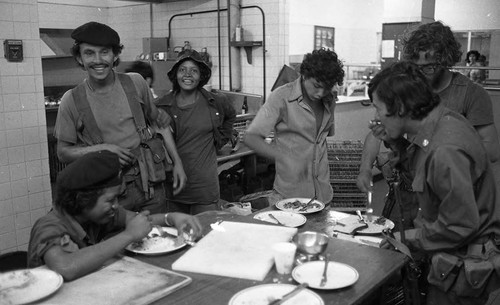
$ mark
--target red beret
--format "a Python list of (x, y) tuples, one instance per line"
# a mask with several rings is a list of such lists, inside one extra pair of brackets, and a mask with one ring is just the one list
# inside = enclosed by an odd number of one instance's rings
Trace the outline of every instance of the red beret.
[(107, 25), (101, 23), (95, 22), (89, 22), (82, 25), (77, 28), (72, 32), (71, 37), (77, 42), (88, 43), (93, 45), (102, 46), (112, 46), (120, 44), (120, 38), (117, 32)]
[(106, 150), (88, 153), (71, 163), (58, 174), (57, 181), (57, 186), (61, 188), (72, 190), (84, 190), (97, 189), (120, 185), (121, 183), (121, 179), (119, 175), (120, 171), (120, 164), (118, 156), (116, 154)]

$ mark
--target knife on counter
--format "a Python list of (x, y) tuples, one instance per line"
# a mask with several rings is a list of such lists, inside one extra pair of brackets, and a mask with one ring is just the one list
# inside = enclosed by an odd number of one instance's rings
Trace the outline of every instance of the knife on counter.
[(281, 297), (281, 298), (274, 300), (267, 305), (278, 305), (283, 304), (283, 303), (296, 295), (304, 289), (308, 287), (308, 283), (302, 283), (302, 284), (297, 286), (291, 291)]

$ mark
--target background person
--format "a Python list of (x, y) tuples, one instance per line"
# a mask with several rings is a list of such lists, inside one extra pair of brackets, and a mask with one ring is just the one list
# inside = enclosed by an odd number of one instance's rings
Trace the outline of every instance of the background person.
[[(480, 54), (477, 50), (470, 50), (466, 55), (466, 66), (469, 67), (479, 67), (484, 66), (479, 62)], [(483, 70), (475, 69), (467, 69), (467, 73), (466, 76), (468, 76), (473, 82), (480, 83), (481, 81), (481, 71)]]
[[(311, 198), (317, 195), (317, 199), (327, 204), (333, 199), (333, 192), (330, 182), (326, 137), (334, 135), (334, 113), (336, 97), (331, 89), (336, 85), (342, 85), (344, 74), (342, 62), (338, 58), (335, 52), (323, 49), (306, 54), (300, 68), (301, 77), (291, 83), (286, 84), (274, 90), (265, 103), (260, 109), (245, 133), (244, 141), (246, 145), (265, 157), (275, 160), (276, 172), (274, 183), (274, 193), (268, 198), (270, 206), (284, 198), (302, 197)], [(265, 142), (265, 138), (269, 135), (271, 131), (275, 132), (274, 144), (270, 145)]]
[[(145, 80), (138, 74), (133, 73), (127, 74), (116, 73), (113, 68), (121, 62), (119, 56), (123, 47), (120, 43), (120, 38), (117, 32), (108, 26), (97, 22), (89, 22), (73, 30), (71, 37), (76, 41), (71, 50), (76, 61), (87, 73), (87, 78), (78, 86), (64, 94), (58, 111), (54, 134), (57, 139), (57, 153), (60, 160), (65, 163), (71, 163), (91, 151), (108, 150), (117, 154), (124, 173), (124, 190), (119, 203), (129, 209), (136, 211), (147, 209), (154, 212), (166, 212), (165, 183), (155, 184), (152, 196), (141, 184), (141, 171), (137, 159), (139, 145), (144, 138), (150, 135), (144, 126), (139, 128), (129, 103), (130, 99), (139, 101), (145, 120), (164, 128), (168, 126), (169, 118), (163, 111), (159, 112), (153, 103), (153, 97)], [(165, 146), (171, 156), (175, 156), (175, 144)]]
[(427, 279), (429, 284), (426, 304), (431, 305), (484, 304), (490, 293), (500, 286), (500, 277), (496, 270), (500, 267), (500, 250), (497, 245), (500, 244), (500, 202), (495, 187), (495, 180), (489, 158), (476, 131), (464, 117), (441, 104), (439, 96), (433, 92), (419, 66), (409, 62), (399, 62), (377, 74), (370, 83), (368, 92), (376, 112), (376, 117), (385, 128), (384, 141), (399, 140), (404, 134), (410, 143), (408, 147), (409, 169), (414, 175), (412, 186), (421, 209), (416, 219), (414, 229), (405, 230), (406, 243), (414, 251), (422, 252), (429, 256), (430, 265)]
[[(452, 72), (449, 68), (459, 62), (461, 57), (460, 45), (454, 36), (451, 28), (438, 21), (421, 25), (403, 38), (403, 58), (416, 64), (424, 74), (434, 92), (440, 96), (441, 104), (463, 115), (474, 127), (479, 134), (491, 162), (496, 162), (500, 154), (500, 147), (497, 131), (494, 123), (492, 103), (488, 93), (480, 86), (474, 83), (458, 72)], [(404, 219), (408, 220), (405, 224), (411, 227), (418, 210), (418, 204), (416, 199), (412, 194), (413, 173), (408, 170), (408, 163), (405, 154), (408, 143), (402, 134), (402, 138), (386, 145), (394, 144), (392, 152), (394, 157), (391, 162), (397, 165), (400, 170), (402, 180), (400, 184), (404, 205)], [(357, 186), (361, 191), (366, 192), (371, 189), (370, 182), (372, 178), (372, 168), (380, 149), (381, 138), (385, 135), (385, 125), (370, 125), (371, 130), (365, 139), (360, 170), (357, 180)], [(384, 215), (398, 223), (399, 213), (397, 206), (390, 215)], [(500, 173), (497, 162), (495, 166), (495, 175), (500, 179)], [(388, 201), (394, 203), (394, 197)]]
[(140, 74), (146, 81), (155, 99), (159, 97), (155, 94), (153, 87), (152, 86), (152, 85), (154, 81), (154, 72), (151, 65), (147, 62), (139, 60), (133, 62), (131, 66), (124, 71), (127, 73), (134, 72)]
[[(61, 274), (67, 282), (97, 270), (108, 260), (120, 252), (128, 245), (133, 242), (139, 241), (151, 231), (153, 225), (167, 225), (176, 226), (178, 233), (189, 232), (195, 238), (201, 235), (201, 225), (195, 217), (179, 213), (157, 214), (152, 215), (147, 211), (137, 213), (123, 209), (118, 203), (118, 198), (120, 194), (121, 180), (120, 174), (121, 168), (118, 156), (110, 151), (105, 150), (86, 154), (70, 164), (60, 172), (57, 178), (56, 188), (57, 192), (53, 209), (46, 215), (40, 218), (34, 225), (31, 232), (28, 251), (28, 266), (32, 268), (45, 264), (51, 269)], [(106, 239), (111, 232), (116, 233), (117, 229), (118, 233)]]
[(169, 78), (173, 85), (173, 90), (159, 99), (158, 106), (166, 111), (173, 120), (171, 124), (178, 152), (182, 162), (187, 178), (186, 185), (183, 190), (168, 200), (168, 211), (178, 211), (190, 214), (196, 214), (206, 211), (219, 209), (220, 192), (217, 167), (217, 151), (229, 141), (232, 140), (236, 112), (231, 103), (225, 95), (206, 91), (203, 87), (211, 77), (211, 70), (198, 52), (189, 49), (180, 53), (176, 62), (168, 73)]

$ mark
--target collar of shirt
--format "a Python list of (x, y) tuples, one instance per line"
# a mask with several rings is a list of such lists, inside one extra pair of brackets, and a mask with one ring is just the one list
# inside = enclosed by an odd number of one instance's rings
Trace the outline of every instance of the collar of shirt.
[(429, 145), (434, 133), (436, 126), (440, 119), (445, 113), (445, 108), (441, 105), (439, 105), (431, 111), (425, 119), (425, 123), (416, 135), (409, 137), (409, 142), (410, 140), (412, 144), (416, 145), (425, 151), (427, 151), (430, 145)]
[[(302, 103), (304, 98), (303, 95), (301, 81), (302, 83), (302, 77), (299, 77), (298, 79), (291, 83), (292, 89), (288, 98), (288, 102), (292, 102), (297, 101), (299, 104)], [(324, 104), (328, 104), (334, 102), (334, 98), (333, 93), (330, 92), (329, 94), (322, 98), (323, 105)]]

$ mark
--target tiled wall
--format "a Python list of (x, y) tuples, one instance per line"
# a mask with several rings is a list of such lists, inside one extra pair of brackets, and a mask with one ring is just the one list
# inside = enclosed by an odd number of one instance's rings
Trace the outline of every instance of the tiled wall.
[(24, 61), (17, 63), (7, 61), (2, 54), (0, 58), (0, 253), (21, 250), (26, 250), (29, 239), (30, 230), (35, 220), (45, 214), (51, 205), (51, 189), (49, 175), (49, 171), (42, 74), (40, 51), (37, 0), (0, 0), (0, 38), (2, 42), (6, 39), (21, 39), (23, 43)]

